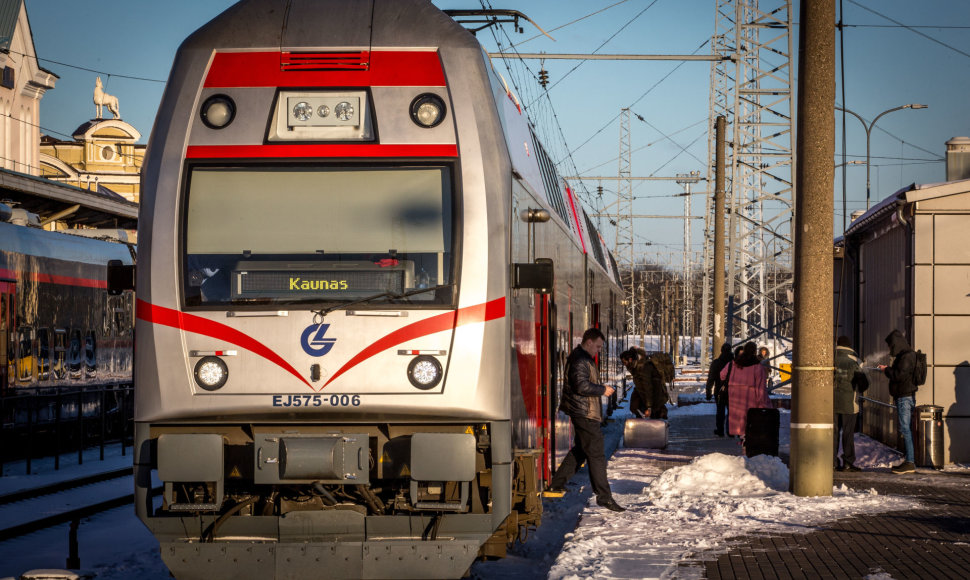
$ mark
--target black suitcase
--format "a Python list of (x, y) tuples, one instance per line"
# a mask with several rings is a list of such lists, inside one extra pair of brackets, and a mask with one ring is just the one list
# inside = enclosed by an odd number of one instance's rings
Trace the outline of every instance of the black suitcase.
[(753, 457), (761, 454), (778, 456), (779, 440), (779, 430), (780, 414), (778, 409), (758, 408), (751, 408), (747, 413), (744, 444), (746, 457)]

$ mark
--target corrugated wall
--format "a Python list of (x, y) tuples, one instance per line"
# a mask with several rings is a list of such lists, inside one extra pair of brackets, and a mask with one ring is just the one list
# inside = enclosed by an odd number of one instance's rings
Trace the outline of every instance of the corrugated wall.
[[(881, 223), (868, 230), (858, 250), (858, 339), (857, 350), (867, 367), (891, 363), (885, 338), (893, 329), (899, 329), (906, 337), (911, 337), (907, 316), (909, 302), (908, 295), (909, 247), (910, 239), (908, 231), (893, 219), (891, 215), (887, 215)], [(869, 371), (871, 385), (862, 408), (864, 433), (891, 446), (897, 446), (898, 431), (893, 400), (888, 391), (888, 382), (884, 374), (877, 371)]]

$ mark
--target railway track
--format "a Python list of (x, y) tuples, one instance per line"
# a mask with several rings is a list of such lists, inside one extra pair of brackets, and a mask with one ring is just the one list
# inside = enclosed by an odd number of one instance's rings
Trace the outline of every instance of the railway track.
[[(0, 542), (8, 540), (43, 529), (94, 515), (114, 508), (132, 504), (134, 499), (131, 467), (65, 481), (36, 488), (0, 495), (0, 520), (5, 523), (0, 529)], [(160, 492), (160, 487), (152, 492)]]

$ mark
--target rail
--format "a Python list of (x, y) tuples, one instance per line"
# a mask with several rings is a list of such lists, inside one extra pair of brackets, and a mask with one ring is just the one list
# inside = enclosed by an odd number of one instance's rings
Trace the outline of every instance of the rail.
[(120, 443), (122, 456), (126, 455), (129, 442), (133, 432), (133, 389), (130, 383), (118, 384), (43, 388), (21, 393), (0, 395), (0, 478), (3, 474), (3, 465), (15, 461), (23, 461), (28, 475), (32, 472), (34, 461), (52, 456), (55, 470), (60, 468), (61, 455), (66, 452), (77, 451), (78, 464), (83, 464), (85, 449), (99, 448), (99, 459), (104, 460), (106, 447), (113, 443)]

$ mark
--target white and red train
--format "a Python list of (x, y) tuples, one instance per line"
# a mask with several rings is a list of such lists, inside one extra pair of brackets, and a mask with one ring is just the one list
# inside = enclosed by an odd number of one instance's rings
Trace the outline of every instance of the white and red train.
[[(460, 577), (479, 555), (500, 555), (523, 526), (535, 526), (541, 518), (540, 492), (569, 446), (568, 422), (556, 413), (563, 360), (587, 326), (599, 326), (610, 338), (624, 334), (617, 266), (574, 194), (559, 177), (518, 103), (472, 34), (426, 0), (243, 0), (191, 35), (178, 50), (148, 147), (142, 179), (136, 303), (136, 512), (160, 541), (163, 559), (177, 578), (312, 578), (431, 578)], [(163, 504), (154, 510), (149, 489), (153, 469), (165, 485)], [(615, 367), (603, 360), (604, 375)]]

